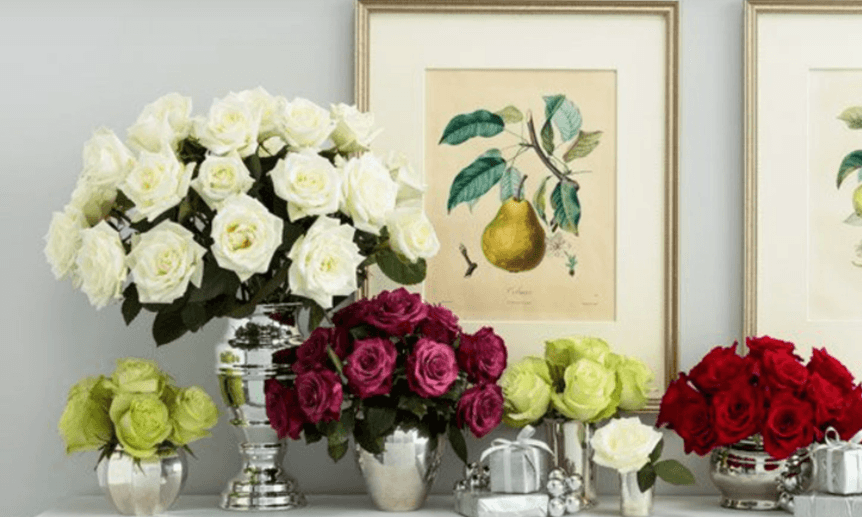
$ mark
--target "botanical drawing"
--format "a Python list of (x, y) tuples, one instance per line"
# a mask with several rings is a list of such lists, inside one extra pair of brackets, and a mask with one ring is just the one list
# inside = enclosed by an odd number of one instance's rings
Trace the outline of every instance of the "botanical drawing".
[[(839, 167), (836, 183), (836, 187), (840, 189), (844, 181), (858, 171), (857, 176), (858, 184), (853, 191), (852, 199), (853, 212), (845, 219), (844, 223), (855, 226), (862, 226), (862, 150), (855, 150), (844, 157)], [(862, 106), (854, 106), (846, 109), (837, 117), (846, 123), (850, 130), (862, 130)], [(862, 267), (862, 240), (855, 245), (856, 258), (851, 263), (858, 267)]]

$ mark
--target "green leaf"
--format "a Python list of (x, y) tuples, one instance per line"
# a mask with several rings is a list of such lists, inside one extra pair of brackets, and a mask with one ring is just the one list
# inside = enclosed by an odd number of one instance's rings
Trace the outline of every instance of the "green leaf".
[(468, 454), (466, 442), (462, 432), (454, 425), (449, 425), (448, 433), (448, 437), (454, 451), (460, 460), (466, 464), (468, 463)]
[(331, 458), (336, 462), (341, 459), (347, 451), (349, 439), (349, 431), (342, 421), (333, 421), (326, 425), (326, 433), (328, 445), (328, 452)]
[(669, 483), (677, 485), (691, 485), (695, 483), (695, 478), (689, 469), (676, 460), (672, 459), (668, 459), (655, 464), (655, 472), (660, 478)]
[(306, 231), (302, 225), (293, 224), (286, 220), (285, 219), (283, 226), (282, 244), (278, 247), (283, 250), (288, 251), (291, 249), (298, 238), (303, 235)]
[(260, 157), (256, 154), (254, 154), (249, 156), (243, 160), (248, 169), (252, 177), (256, 180), (260, 180), (262, 173), (262, 167)]
[(507, 199), (514, 198), (517, 193), (522, 177), (521, 173), (513, 167), (509, 167), (504, 173), (500, 181), (500, 185), (501, 201), (505, 202)]
[(428, 411), (423, 398), (416, 396), (407, 396), (401, 398), (398, 405), (399, 408), (410, 412), (415, 415), (420, 419), (424, 418)]
[(862, 129), (862, 107), (858, 106), (855, 106), (845, 109), (837, 118), (845, 122), (850, 129)]
[(339, 375), (343, 375), (343, 364), (341, 360), (332, 348), (331, 346), (327, 346), (326, 351), (329, 358), (333, 364), (336, 370)]
[(402, 260), (392, 249), (386, 248), (377, 253), (377, 263), (383, 273), (392, 280), (403, 285), (413, 285), (422, 282), (425, 278), (427, 270), (427, 265), (424, 259), (420, 258), (417, 262), (413, 263)]
[(309, 333), (319, 327), (321, 323), (325, 316), (325, 310), (320, 307), (315, 301), (309, 304), (310, 310), (308, 328)]
[(369, 432), (375, 437), (383, 436), (393, 428), (396, 422), (397, 412), (396, 408), (383, 406), (379, 407), (366, 407), (365, 414), (365, 420), (368, 426)]
[(533, 205), (541, 219), (547, 223), (546, 210), (546, 186), (551, 177), (550, 175), (543, 180), (534, 196)]
[(157, 313), (153, 323), (152, 333), (157, 345), (160, 346), (171, 342), (183, 336), (188, 330), (184, 324), (181, 314), (177, 311), (162, 311)]
[(441, 144), (446, 143), (450, 145), (458, 145), (474, 137), (480, 136), (485, 137), (492, 137), (502, 132), (505, 128), (505, 122), (501, 116), (481, 109), (471, 113), (458, 115), (451, 119), (444, 131), (439, 143)]
[(491, 149), (482, 155), (456, 175), (451, 186), (447, 206), (449, 213), (460, 203), (468, 203), (481, 197), (500, 181), (506, 168), (506, 162), (497, 149)]
[(349, 442), (335, 442), (328, 441), (328, 453), (331, 458), (336, 462), (340, 460), (346, 453), (349, 447)]
[(203, 305), (198, 303), (188, 303), (181, 311), (181, 315), (182, 321), (185, 327), (192, 332), (195, 332), (203, 326), (207, 321), (207, 316), (206, 311)]
[(650, 463), (656, 463), (660, 458), (663, 451), (663, 439), (658, 442), (658, 443), (650, 455), (649, 458)]
[(257, 304), (274, 292), (278, 288), (287, 281), (289, 269), (289, 264), (286, 264), (276, 273), (274, 277), (261, 287), (261, 289), (253, 296), (249, 302), (234, 309), (230, 314), (232, 317), (239, 318), (246, 317), (251, 313), (248, 311), (253, 311)]
[(573, 143), (563, 156), (563, 160), (567, 163), (577, 158), (581, 158), (590, 154), (599, 144), (603, 132), (601, 131), (588, 132), (580, 131), (578, 138)]
[(555, 148), (554, 141), (554, 132), (551, 123), (550, 119), (548, 119), (543, 126), (540, 132), (541, 141), (543, 149), (549, 154), (553, 154)]
[(372, 454), (379, 454), (383, 452), (383, 439), (373, 434), (372, 434), (366, 421), (361, 420), (356, 423), (356, 426), (354, 432), (354, 437), (359, 445), (368, 452)]
[(647, 463), (637, 474), (638, 487), (642, 493), (647, 491), (655, 484), (656, 478), (656, 471), (651, 463)]
[(122, 315), (127, 326), (136, 318), (136, 316), (141, 312), (142, 306), (139, 300), (136, 284), (132, 283), (124, 290), (123, 294), (124, 300), (122, 306)]
[(845, 219), (844, 223), (847, 224), (855, 226), (862, 226), (862, 219), (859, 215), (854, 212), (850, 214), (847, 219)]
[[(551, 119), (559, 132), (562, 141), (565, 142), (575, 138), (579, 133), (582, 123), (582, 116), (579, 110), (572, 101), (568, 100), (562, 95), (554, 95), (556, 96), (544, 97), (546, 104), (546, 118)], [(548, 112), (549, 106), (554, 110), (549, 116)]]
[(306, 444), (310, 444), (315, 443), (319, 441), (324, 437), (323, 433), (319, 430), (317, 426), (313, 424), (306, 423), (303, 427), (303, 432)]
[(523, 113), (515, 107), (510, 105), (496, 112), (506, 123), (516, 123), (521, 122), (524, 118)]
[(581, 209), (577, 194), (577, 189), (572, 183), (563, 181), (557, 184), (551, 195), (551, 204), (554, 210), (554, 220), (563, 230), (568, 231), (578, 236), (578, 226), (581, 215)]
[(837, 187), (839, 188), (846, 177), (850, 175), (854, 171), (862, 167), (862, 150), (856, 150), (847, 155), (843, 160), (839, 168), (839, 171), (837, 177)]
[(194, 303), (207, 301), (213, 299), (222, 294), (234, 296), (240, 284), (239, 278), (234, 272), (224, 269), (218, 266), (215, 260), (204, 260), (204, 273), (200, 288), (191, 286), (188, 301)]

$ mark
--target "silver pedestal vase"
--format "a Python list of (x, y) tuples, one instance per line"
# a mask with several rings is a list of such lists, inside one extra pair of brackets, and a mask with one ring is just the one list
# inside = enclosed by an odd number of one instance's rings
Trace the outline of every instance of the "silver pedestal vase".
[(566, 476), (581, 476), (583, 491), (581, 510), (593, 508), (598, 504), (597, 481), (597, 467), (593, 460), (593, 452), (590, 441), (596, 429), (595, 424), (563, 420), (546, 420), (547, 441), (554, 453), (555, 467), (565, 471)]
[(220, 505), (223, 509), (244, 511), (265, 510), (288, 510), (305, 506), (306, 500), (295, 481), (287, 476), (282, 466), (286, 445), (271, 426), (266, 411), (265, 383), (269, 379), (289, 380), (293, 375), (290, 365), (274, 362), (273, 353), (301, 345), (303, 339), (294, 323), (300, 305), (277, 305), (259, 305), (253, 315), (246, 318), (229, 320), (229, 327), (223, 342), (216, 346), (217, 371), (223, 399), (232, 414), (231, 422), (240, 440), (239, 449), (242, 459), (242, 468), (238, 475), (229, 481), (223, 492)]
[(403, 429), (398, 427), (384, 439), (384, 451), (379, 454), (372, 454), (357, 444), (355, 448), (356, 460), (364, 479), (370, 496), (374, 504), (379, 510), (396, 512), (413, 511), (423, 506), (440, 466), (445, 445), (444, 437), (440, 435), (436, 441), (414, 429)]
[(98, 482), (107, 497), (122, 515), (154, 515), (163, 513), (176, 501), (186, 480), (188, 470), (185, 454), (181, 449), (174, 453), (156, 456), (136, 462), (135, 458), (123, 451), (122, 447), (118, 447), (111, 455), (101, 460), (97, 467)]

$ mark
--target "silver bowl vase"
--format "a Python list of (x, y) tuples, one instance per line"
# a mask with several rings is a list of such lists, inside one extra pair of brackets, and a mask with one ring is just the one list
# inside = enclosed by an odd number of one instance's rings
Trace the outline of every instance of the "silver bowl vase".
[(186, 480), (188, 470), (185, 454), (181, 449), (170, 454), (156, 456), (136, 462), (135, 458), (123, 451), (122, 447), (118, 447), (111, 455), (100, 461), (97, 467), (98, 482), (106, 496), (122, 515), (154, 515), (163, 513), (176, 501)]
[(423, 506), (440, 466), (445, 446), (444, 436), (439, 436), (434, 440), (415, 429), (404, 429), (397, 427), (384, 439), (384, 451), (379, 454), (372, 454), (356, 444), (355, 449), (356, 460), (373, 503), (379, 510), (399, 512), (416, 510)]
[(299, 305), (259, 305), (252, 316), (240, 319), (230, 319), (227, 333), (223, 341), (215, 347), (219, 384), (224, 402), (232, 414), (231, 422), (240, 440), (239, 449), (242, 458), (242, 469), (227, 485), (222, 494), (220, 505), (223, 509), (243, 511), (264, 510), (288, 510), (305, 506), (306, 500), (295, 481), (286, 475), (283, 466), (286, 445), (271, 426), (266, 413), (265, 382), (270, 379), (291, 379), (293, 375), (289, 364), (275, 363), (273, 353), (301, 345), (303, 339), (294, 323), (299, 309)]

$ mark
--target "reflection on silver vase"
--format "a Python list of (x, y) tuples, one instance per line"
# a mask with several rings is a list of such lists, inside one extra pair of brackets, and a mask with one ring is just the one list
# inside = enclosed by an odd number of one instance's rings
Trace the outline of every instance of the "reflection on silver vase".
[(441, 462), (445, 443), (442, 435), (434, 439), (421, 434), (415, 429), (403, 429), (398, 427), (385, 437), (383, 453), (373, 455), (357, 444), (355, 448), (356, 460), (364, 479), (371, 499), (378, 509), (386, 511), (412, 511), (421, 507), (424, 503), (438, 471)]
[(99, 485), (117, 510), (123, 515), (154, 515), (162, 513), (170, 507), (179, 496), (187, 476), (187, 465), (184, 452), (180, 450), (171, 454), (156, 456), (136, 462), (134, 457), (124, 452), (121, 446), (98, 464), (97, 471)]
[(598, 499), (596, 478), (597, 470), (593, 458), (593, 452), (590, 441), (595, 431), (595, 424), (561, 420), (546, 420), (547, 441), (554, 453), (556, 468), (561, 468), (565, 471), (567, 476), (579, 475), (582, 479), (583, 487), (582, 510), (593, 508), (598, 505)]
[(268, 379), (290, 379), (292, 375), (289, 364), (274, 363), (273, 354), (286, 348), (299, 346), (303, 340), (294, 323), (299, 305), (259, 305), (251, 317), (240, 319), (231, 319), (225, 340), (216, 347), (217, 372), (223, 399), (233, 415), (230, 421), (240, 440), (239, 450), (242, 457), (242, 468), (239, 474), (230, 481), (222, 494), (220, 507), (231, 510), (287, 510), (305, 506), (306, 502), (295, 481), (287, 476), (282, 467), (286, 446), (271, 427), (267, 416), (264, 386)]
[(637, 471), (621, 474), (620, 475), (621, 494), (620, 495), (620, 512), (623, 517), (647, 517), (652, 515), (653, 507), (653, 499), (654, 487), (650, 487), (646, 492), (641, 492), (637, 479)]

